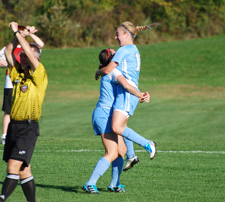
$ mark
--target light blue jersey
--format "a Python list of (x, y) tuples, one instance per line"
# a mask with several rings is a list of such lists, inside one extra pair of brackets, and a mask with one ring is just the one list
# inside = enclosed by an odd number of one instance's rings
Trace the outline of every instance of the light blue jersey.
[(99, 100), (96, 105), (102, 107), (100, 106), (111, 108), (113, 104), (115, 98), (116, 88), (116, 83), (112, 81), (112, 80), (109, 75), (105, 75), (101, 77), (100, 90), (100, 95)]
[[(117, 63), (118, 63), (117, 69), (122, 73), (129, 83), (138, 89), (138, 82), (140, 71), (140, 55), (138, 50), (136, 46), (134, 45), (126, 45), (121, 47), (120, 47), (115, 54), (112, 60), (113, 61)], [(124, 112), (131, 116), (132, 116), (137, 106), (139, 101), (137, 97), (133, 95), (128, 92), (120, 85), (117, 86), (116, 94), (116, 98), (113, 106), (114, 110), (118, 110), (122, 112)]]
[(124, 77), (129, 81), (133, 81), (137, 88), (138, 86), (138, 82), (140, 70), (140, 54), (136, 46), (134, 45), (127, 45), (120, 47), (116, 52), (113, 58), (112, 57), (112, 61), (118, 63), (117, 69), (120, 70)]
[(112, 119), (112, 112), (113, 114), (112, 108), (115, 98), (116, 89), (117, 83), (116, 79), (118, 75), (122, 75), (120, 71), (116, 69), (115, 69), (107, 75), (105, 75), (101, 77), (100, 90), (100, 95), (99, 100), (96, 105), (96, 107), (92, 115), (92, 123), (94, 131), (96, 135), (99, 135), (103, 133), (111, 133), (112, 131), (111, 127)]

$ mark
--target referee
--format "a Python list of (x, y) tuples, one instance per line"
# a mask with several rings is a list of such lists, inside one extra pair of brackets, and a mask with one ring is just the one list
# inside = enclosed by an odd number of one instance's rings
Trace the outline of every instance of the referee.
[[(5, 49), (5, 54), (11, 71), (10, 75), (13, 85), (12, 105), (10, 117), (12, 118), (8, 128), (3, 156), (3, 160), (7, 162), (7, 174), (2, 187), (2, 191), (0, 197), (0, 202), (6, 201), (6, 200), (17, 186), (19, 179), (26, 198), (28, 202), (35, 202), (35, 185), (31, 171), (31, 167), (30, 162), (37, 138), (39, 135), (39, 129), (38, 122), (41, 116), (41, 107), (43, 102), (48, 81), (46, 70), (43, 65), (39, 62), (40, 56), (40, 51), (38, 47), (27, 42), (25, 38), (21, 35), (16, 22), (11, 22), (9, 25), (13, 32), (15, 37)], [(13, 53), (18, 44), (20, 44), (22, 48), (21, 55), (21, 65), (17, 62)]]

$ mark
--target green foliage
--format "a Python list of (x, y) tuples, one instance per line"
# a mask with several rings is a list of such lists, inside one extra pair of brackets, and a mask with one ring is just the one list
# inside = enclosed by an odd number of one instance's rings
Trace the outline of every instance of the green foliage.
[(69, 0), (27, 0), (8, 0), (10, 1), (2, 0), (0, 9), (1, 13), (0, 18), (0, 42), (4, 44), (8, 43), (10, 32), (7, 24), (12, 20), (17, 21), (21, 24), (26, 25), (35, 25), (39, 30), (38, 35), (44, 40), (46, 45), (52, 47), (96, 46), (103, 45), (111, 45), (115, 44), (114, 35), (116, 28), (124, 21), (130, 21), (135, 25), (149, 25), (154, 22), (161, 22), (161, 27), (155, 28), (150, 31), (143, 31), (136, 40), (137, 44), (147, 44), (161, 41), (165, 41), (181, 39), (186, 39), (216, 35), (225, 33), (224, 22), (225, 24), (225, 0), (211, 0), (207, 1), (201, 0), (138, 0), (81, 0), (77, 1)]
[[(53, 4), (51, 1), (50, 4), (46, 5), (48, 6), (42, 10), (46, 10), (43, 15), (39, 16), (37, 21), (37, 26), (38, 26), (40, 30), (44, 30), (43, 36), (50, 46), (59, 47), (64, 45), (65, 44), (67, 26), (67, 18), (65, 14), (64, 16), (63, 10), (64, 12), (64, 8), (63, 4), (59, 3), (57, 4)], [(65, 37), (61, 37), (64, 36), (65, 36)]]

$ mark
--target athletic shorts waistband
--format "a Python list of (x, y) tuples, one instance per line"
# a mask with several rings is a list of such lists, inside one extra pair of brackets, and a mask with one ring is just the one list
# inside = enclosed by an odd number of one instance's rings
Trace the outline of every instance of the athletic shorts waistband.
[(39, 122), (29, 119), (21, 121), (12, 120), (10, 122), (14, 124), (28, 124), (37, 123)]

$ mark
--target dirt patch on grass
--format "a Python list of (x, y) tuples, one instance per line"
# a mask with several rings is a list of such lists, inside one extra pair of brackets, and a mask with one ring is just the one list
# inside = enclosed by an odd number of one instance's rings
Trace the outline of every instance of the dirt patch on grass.
[[(158, 86), (153, 86), (149, 89), (145, 89), (151, 94), (151, 96), (156, 98), (157, 97), (167, 99), (172, 99), (190, 97), (214, 98), (220, 98), (225, 97), (225, 87), (217, 87), (205, 86), (205, 87), (190, 85), (156, 85)], [(90, 90), (86, 89), (78, 90), (73, 90), (59, 91), (52, 89), (53, 90), (49, 90), (46, 94), (46, 99), (49, 100), (54, 100), (55, 102), (68, 101), (87, 99), (98, 99), (99, 95), (99, 91), (97, 90)]]
[(151, 88), (149, 91), (151, 95), (151, 96), (169, 98), (190, 97), (194, 97), (213, 98), (220, 98), (225, 97), (225, 87), (215, 87), (207, 86), (203, 87), (191, 85), (159, 85)]

